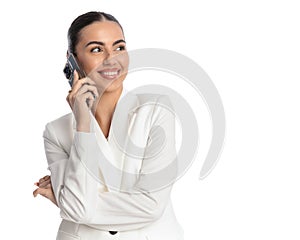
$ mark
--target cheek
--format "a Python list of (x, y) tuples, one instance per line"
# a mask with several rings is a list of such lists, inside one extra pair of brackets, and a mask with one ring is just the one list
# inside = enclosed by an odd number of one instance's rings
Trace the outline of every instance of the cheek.
[(129, 57), (127, 52), (125, 53), (123, 53), (118, 56), (118, 60), (120, 64), (123, 68), (123, 69), (127, 70), (128, 69), (129, 61)]
[(99, 58), (87, 58), (84, 62), (84, 68), (87, 73), (90, 73), (95, 70), (101, 66), (103, 62), (101, 58), (97, 57)]

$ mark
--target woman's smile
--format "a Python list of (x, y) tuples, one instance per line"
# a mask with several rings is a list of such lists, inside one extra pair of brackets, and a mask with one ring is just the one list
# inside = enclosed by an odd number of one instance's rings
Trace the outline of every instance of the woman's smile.
[(104, 69), (100, 71), (98, 71), (98, 72), (102, 78), (110, 80), (113, 80), (119, 77), (121, 70), (117, 68), (106, 68), (108, 69)]

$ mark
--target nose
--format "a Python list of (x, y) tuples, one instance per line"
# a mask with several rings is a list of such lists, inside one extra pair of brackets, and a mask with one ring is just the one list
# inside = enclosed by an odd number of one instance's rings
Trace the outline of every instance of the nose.
[(107, 52), (103, 62), (103, 65), (114, 65), (116, 62), (116, 58), (113, 54), (112, 52)]

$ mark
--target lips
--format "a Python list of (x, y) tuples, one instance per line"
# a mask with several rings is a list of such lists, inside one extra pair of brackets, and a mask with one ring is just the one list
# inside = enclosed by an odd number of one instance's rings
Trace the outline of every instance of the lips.
[(97, 72), (101, 75), (102, 79), (103, 78), (110, 80), (116, 79), (119, 75), (120, 73), (120, 69), (116, 68), (111, 68), (113, 69), (104, 69), (100, 71)]

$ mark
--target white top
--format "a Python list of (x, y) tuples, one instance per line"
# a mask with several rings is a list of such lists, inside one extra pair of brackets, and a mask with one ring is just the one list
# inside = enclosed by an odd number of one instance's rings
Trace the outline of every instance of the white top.
[[(91, 234), (92, 230), (105, 235), (109, 231), (117, 231), (121, 239), (162, 239), (167, 240), (182, 239), (182, 230), (175, 217), (170, 198), (172, 184), (176, 179), (177, 169), (175, 141), (175, 119), (173, 114), (160, 104), (168, 102), (168, 97), (161, 95), (133, 95), (123, 93), (118, 102), (112, 120), (108, 139), (105, 138), (96, 120), (92, 117), (93, 127), (90, 133), (77, 132), (75, 127), (74, 118), (71, 113), (47, 124), (44, 133), (45, 150), (48, 163), (48, 168), (51, 172), (51, 178), (53, 189), (63, 219), (58, 239), (70, 239), (63, 236), (66, 232), (75, 239), (93, 239)], [(66, 227), (66, 222), (73, 224), (88, 226), (90, 230), (80, 232), (77, 227)], [(137, 230), (142, 238), (135, 237)], [(100, 235), (92, 235), (104, 240)]]

